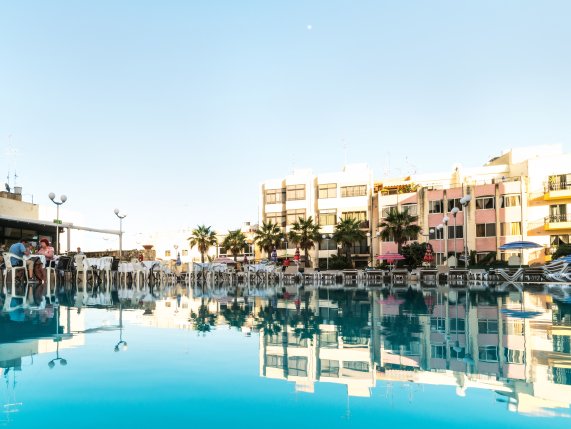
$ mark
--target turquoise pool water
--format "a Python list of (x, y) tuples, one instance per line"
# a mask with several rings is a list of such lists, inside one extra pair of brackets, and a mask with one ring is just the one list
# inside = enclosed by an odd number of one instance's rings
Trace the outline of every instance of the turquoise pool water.
[(404, 425), (408, 427), (538, 427), (569, 427), (571, 395), (570, 305), (565, 299), (546, 292), (534, 293), (451, 290), (309, 289), (289, 288), (285, 290), (189, 291), (178, 297), (163, 297), (154, 302), (127, 302), (112, 308), (81, 308), (62, 306), (41, 311), (3, 314), (0, 320), (0, 366), (3, 372), (1, 425), (12, 428), (45, 427), (189, 427), (202, 424), (211, 427), (258, 427), (363, 427), (367, 425)]

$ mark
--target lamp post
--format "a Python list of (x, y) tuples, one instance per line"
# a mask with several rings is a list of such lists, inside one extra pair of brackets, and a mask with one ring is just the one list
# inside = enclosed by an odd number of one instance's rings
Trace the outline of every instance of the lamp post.
[(444, 230), (444, 257), (446, 261), (446, 265), (448, 265), (447, 258), (448, 260), (448, 226), (449, 218), (446, 214), (442, 219), (442, 223)]
[(128, 215), (126, 214), (121, 215), (119, 209), (115, 208), (114, 211), (115, 215), (119, 218), (120, 222), (120, 226), (119, 243), (119, 257), (121, 260), (122, 254), (122, 220)]
[(331, 234), (325, 234), (321, 237), (325, 240), (326, 240), (326, 270), (328, 270), (329, 256), (329, 241), (331, 238), (332, 237)]
[(369, 247), (369, 266), (372, 267), (373, 263), (372, 244), (372, 236), (370, 232), (367, 232), (366, 234)]
[(456, 216), (459, 211), (458, 207), (454, 206), (456, 207), (452, 208), (451, 213), (453, 215), (454, 223), (454, 232), (453, 237), (454, 241), (453, 245), (454, 249), (454, 257), (457, 265), (457, 257), (456, 238)]
[(58, 254), (60, 253), (59, 240), (59, 226), (60, 222), (59, 217), (59, 209), (60, 205), (61, 205), (67, 201), (67, 196), (63, 194), (60, 197), (60, 201), (56, 201), (55, 198), (55, 193), (51, 192), (50, 192), (48, 196), (53, 203), (57, 205), (56, 216), (56, 253)]
[[(56, 335), (53, 341), (56, 342), (56, 357), (48, 362), (48, 367), (52, 370), (55, 366), (56, 361), (59, 361), (61, 366), (67, 366), (67, 360), (59, 356), (59, 343), (62, 341), (63, 337), (59, 332), (59, 327), (60, 311), (59, 313), (60, 308), (57, 303), (54, 307), (55, 311), (56, 327)], [(69, 321), (69, 313), (68, 315), (68, 323)], [(68, 309), (69, 311), (69, 306)]]
[(124, 351), (127, 350), (128, 344), (127, 346), (127, 342), (122, 339), (122, 331), (123, 327), (122, 318), (122, 305), (120, 302), (119, 307), (119, 324), (120, 336), (119, 341), (114, 347), (114, 352)]
[[(438, 230), (442, 231), (444, 227), (445, 226), (441, 223), (442, 224), (437, 225), (435, 229)], [(439, 244), (439, 252), (442, 253), (442, 244)], [(443, 231), (442, 234), (443, 236)]]
[(467, 229), (468, 230), (467, 222), (468, 212), (466, 208), (470, 202), (472, 198), (471, 194), (467, 194), (461, 198), (460, 201), (464, 215), (464, 225), (463, 229), (464, 241), (464, 260), (465, 268), (468, 268), (469, 257), (468, 256)]

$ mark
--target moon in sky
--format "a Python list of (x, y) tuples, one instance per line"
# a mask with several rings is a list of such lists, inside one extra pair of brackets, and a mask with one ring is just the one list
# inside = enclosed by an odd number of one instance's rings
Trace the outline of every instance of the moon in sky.
[(308, 26), (307, 24), (307, 29), (310, 30), (312, 30), (312, 26), (310, 23)]

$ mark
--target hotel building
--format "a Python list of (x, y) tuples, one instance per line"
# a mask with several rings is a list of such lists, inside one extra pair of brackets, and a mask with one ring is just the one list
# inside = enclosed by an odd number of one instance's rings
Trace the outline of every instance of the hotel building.
[[(490, 160), (483, 167), (464, 167), (457, 165), (450, 172), (412, 175), (405, 177), (373, 180), (373, 172), (364, 164), (348, 165), (341, 172), (316, 175), (307, 170), (297, 170), (283, 179), (262, 182), (260, 196), (260, 219), (266, 222), (271, 221), (281, 226), (288, 233), (295, 219), (311, 217), (322, 226), (321, 230), (324, 237), (331, 233), (340, 218), (354, 217), (360, 220), (368, 239), (354, 245), (353, 252), (358, 267), (373, 262), (374, 255), (397, 251), (396, 242), (380, 240), (380, 224), (392, 210), (407, 210), (418, 218), (422, 231), (417, 240), (430, 242), (434, 250), (437, 264), (442, 264), (453, 256), (458, 260), (466, 253), (477, 261), (496, 251), (499, 259), (514, 256), (525, 264), (548, 261), (557, 245), (570, 242), (571, 220), (567, 215), (571, 199), (571, 154), (565, 153), (559, 144), (512, 149)], [(530, 240), (542, 245), (542, 249), (519, 252), (503, 253), (498, 250), (501, 245), (517, 240)], [(325, 238), (310, 254), (314, 267), (317, 260), (329, 257), (337, 252), (337, 243)], [(292, 245), (284, 243), (280, 256), (293, 253)]]
[[(371, 219), (371, 214), (375, 212), (372, 208), (373, 182), (372, 171), (364, 164), (345, 165), (341, 172), (320, 174), (315, 175), (309, 170), (296, 170), (291, 174), (282, 179), (268, 180), (262, 183), (260, 194), (260, 220), (264, 222), (273, 222), (280, 226), (285, 233), (289, 232), (294, 222), (301, 218), (305, 219), (312, 217), (316, 223), (320, 223), (323, 240), (310, 253), (310, 257), (314, 262), (319, 258), (326, 258), (337, 253), (337, 244), (329, 238), (336, 224), (340, 219), (352, 217), (361, 221), (363, 232), (369, 232), (371, 225), (376, 221)], [(366, 264), (370, 253), (370, 244), (366, 239), (361, 242), (355, 243), (352, 250), (356, 263)], [(296, 247), (285, 240), (278, 256), (293, 256)]]

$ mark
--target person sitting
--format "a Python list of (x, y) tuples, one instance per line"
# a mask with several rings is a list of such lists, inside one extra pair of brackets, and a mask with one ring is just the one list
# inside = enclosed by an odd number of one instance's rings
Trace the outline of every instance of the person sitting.
[(50, 244), (49, 240), (46, 238), (42, 238), (40, 241), (40, 248), (37, 252), (37, 254), (44, 255), (46, 260), (46, 266), (54, 266), (54, 259), (55, 253), (54, 249)]
[[(24, 256), (29, 256), (31, 252), (27, 242), (25, 239), (21, 239), (20, 241), (13, 244), (9, 247), (9, 252), (19, 257), (20, 258), (24, 258)], [(30, 259), (26, 260), (26, 265), (30, 279), (33, 275), (33, 271), (34, 261)], [(23, 259), (18, 259), (11, 256), (11, 265), (15, 267), (18, 266), (23, 266)]]

